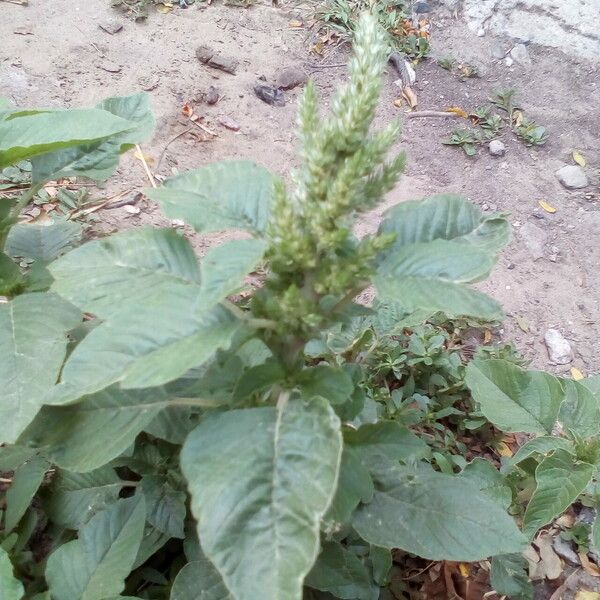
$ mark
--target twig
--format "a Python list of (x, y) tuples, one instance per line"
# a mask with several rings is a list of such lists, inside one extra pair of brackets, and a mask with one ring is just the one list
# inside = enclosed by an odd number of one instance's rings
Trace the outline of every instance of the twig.
[(2, 1), (13, 4), (23, 6), (27, 6), (28, 4), (28, 0), (0, 0), (1, 1)]
[(412, 112), (407, 113), (408, 118), (414, 118), (437, 117), (463, 118), (460, 115), (450, 111), (437, 111), (426, 110), (422, 111), (418, 111)]
[(171, 144), (179, 138), (186, 134), (192, 131), (191, 127), (178, 134), (168, 141), (163, 150), (158, 160), (155, 170), (158, 171), (165, 155), (167, 150)]
[(218, 138), (218, 134), (199, 122), (190, 119), (191, 122), (210, 135)]
[(327, 64), (323, 64), (305, 63), (307, 64), (309, 68), (316, 69), (338, 68), (340, 68), (347, 67), (347, 63)]
[(12, 483), (12, 479), (8, 478), (0, 478), (0, 483), (3, 484), (10, 484)]
[(127, 199), (126, 201), (116, 202), (112, 205), (113, 202), (132, 192), (134, 189), (128, 189), (104, 200), (94, 204), (93, 203), (89, 203), (85, 206), (71, 211), (67, 216), (67, 220), (72, 220), (82, 216), (86, 216), (104, 208), (108, 208), (112, 209), (121, 206), (135, 202), (137, 200), (137, 196), (132, 199)]
[(144, 155), (139, 144), (136, 144), (136, 149), (139, 155), (140, 160), (141, 160), (149, 180), (153, 188), (157, 188), (157, 185), (153, 175), (149, 168)]

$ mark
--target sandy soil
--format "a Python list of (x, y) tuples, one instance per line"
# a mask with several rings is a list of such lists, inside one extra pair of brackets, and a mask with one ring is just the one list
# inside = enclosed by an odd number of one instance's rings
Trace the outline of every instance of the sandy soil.
[[(406, 119), (400, 146), (408, 153), (407, 174), (385, 204), (442, 192), (460, 193), (487, 210), (507, 211), (514, 226), (514, 238), (484, 289), (502, 302), (508, 315), (501, 331), (505, 339), (513, 339), (535, 365), (565, 373), (572, 365), (587, 373), (600, 372), (600, 190), (598, 186), (600, 162), (600, 63), (565, 55), (556, 50), (530, 45), (531, 66), (507, 66), (490, 55), (493, 44), (503, 43), (506, 51), (513, 46), (512, 40), (477, 35), (447, 13), (435, 15), (432, 30), (433, 58), (417, 66), (419, 110), (459, 106), (468, 110), (485, 103), (495, 89), (516, 88), (525, 113), (550, 130), (549, 142), (541, 148), (526, 148), (510, 134), (505, 134), (506, 156), (495, 159), (483, 148), (477, 157), (467, 158), (459, 149), (440, 144), (450, 131), (465, 124), (452, 119)], [(300, 88), (286, 92), (286, 107), (272, 107), (258, 100), (251, 89), (261, 76), (271, 83), (283, 66), (299, 65), (313, 76), (325, 102), (344, 80), (344, 68), (318, 68), (314, 65), (346, 63), (348, 50), (336, 47), (324, 60), (309, 53), (311, 32), (289, 27), (290, 19), (304, 16), (302, 12), (260, 4), (247, 9), (214, 5), (201, 10), (196, 7), (163, 15), (155, 14), (144, 24), (135, 24), (110, 7), (108, 0), (30, 0), (28, 8), (0, 2), (0, 94), (20, 106), (80, 106), (93, 104), (104, 97), (148, 89), (158, 122), (154, 138), (143, 150), (157, 161), (167, 143), (190, 125), (180, 116), (183, 103), (191, 102), (219, 136), (209, 143), (185, 134), (170, 144), (157, 171), (162, 176), (227, 158), (251, 158), (286, 177), (294, 165), (294, 136), (295, 102)], [(130, 215), (124, 208), (99, 213), (104, 231), (147, 223), (164, 224), (157, 208), (143, 201), (140, 215)], [(585, 190), (567, 191), (553, 174), (562, 164), (573, 164), (570, 154), (575, 148), (585, 156), (590, 184)], [(575, 357), (571, 366), (550, 366), (542, 336), (548, 327), (558, 328), (573, 345)], [(202, 66), (194, 55), (197, 45), (208, 44), (240, 60), (235, 76)], [(106, 190), (139, 189), (147, 185), (141, 163), (129, 155)], [(385, 79), (378, 120), (381, 125), (405, 114), (392, 103), (397, 96), (396, 74), (391, 68)], [(462, 82), (436, 64), (434, 57), (448, 55), (477, 64), (481, 77)], [(98, 24), (116, 18), (125, 25), (122, 31), (110, 36)], [(214, 107), (202, 102), (203, 95), (214, 84), (223, 96)], [(232, 132), (218, 123), (221, 114), (237, 120), (241, 131)], [(366, 230), (376, 227), (381, 210), (367, 216), (361, 226)], [(537, 203), (544, 199), (558, 209), (554, 214), (545, 213)], [(540, 240), (543, 257), (530, 249)], [(198, 241), (201, 251), (213, 238)]]

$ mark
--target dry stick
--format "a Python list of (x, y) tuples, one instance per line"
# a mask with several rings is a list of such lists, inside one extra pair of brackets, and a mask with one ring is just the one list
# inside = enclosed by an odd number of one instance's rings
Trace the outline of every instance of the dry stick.
[(171, 144), (179, 138), (186, 134), (192, 131), (191, 127), (178, 134), (168, 141), (163, 150), (158, 160), (155, 171), (158, 171), (163, 160), (167, 150)]
[(157, 186), (153, 175), (149, 168), (144, 155), (139, 144), (136, 144), (136, 149), (138, 153), (143, 165), (149, 180), (153, 188), (156, 188)]
[(218, 134), (202, 124), (197, 121), (195, 121), (190, 119), (191, 122), (210, 135), (218, 138)]
[(462, 118), (461, 115), (448, 111), (437, 111), (426, 110), (422, 111), (411, 112), (407, 113), (408, 118), (414, 118), (437, 117)]

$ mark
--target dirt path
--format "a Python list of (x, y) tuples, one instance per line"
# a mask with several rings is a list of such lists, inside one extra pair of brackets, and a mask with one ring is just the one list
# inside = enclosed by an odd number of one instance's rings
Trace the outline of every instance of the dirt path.
[[(435, 18), (432, 30), (433, 56), (449, 55), (476, 64), (482, 76), (461, 82), (430, 59), (418, 66), (416, 89), (420, 109), (440, 109), (454, 105), (469, 110), (485, 103), (494, 90), (514, 87), (527, 114), (549, 130), (549, 142), (541, 148), (528, 148), (505, 133), (506, 157), (494, 158), (483, 148), (477, 157), (467, 158), (459, 149), (440, 144), (454, 127), (465, 125), (452, 119), (405, 119), (401, 146), (408, 152), (408, 172), (387, 203), (443, 192), (461, 193), (485, 209), (509, 212), (515, 237), (484, 289), (502, 302), (508, 315), (502, 332), (506, 339), (514, 339), (535, 365), (564, 372), (574, 365), (586, 373), (600, 372), (600, 196), (598, 187), (600, 160), (600, 65), (583, 58), (569, 58), (557, 50), (531, 45), (527, 48), (531, 63), (508, 66), (490, 53), (500, 42), (507, 51), (515, 42), (487, 35), (480, 37), (446, 13)], [(293, 12), (265, 5), (243, 9), (214, 5), (204, 9), (175, 10), (169, 15), (153, 15), (146, 24), (134, 24), (110, 9), (108, 0), (75, 3), (70, 0), (32, 0), (27, 8), (2, 2), (0, 25), (0, 94), (20, 105), (76, 106), (93, 104), (103, 97), (148, 89), (158, 121), (157, 133), (144, 152), (157, 159), (168, 141), (186, 129), (180, 110), (185, 101), (193, 101), (219, 136), (214, 141), (200, 142), (185, 134), (170, 145), (158, 173), (166, 175), (226, 158), (252, 158), (286, 177), (294, 164), (294, 136), (295, 102), (300, 88), (286, 92), (286, 107), (272, 107), (258, 100), (251, 89), (262, 75), (270, 83), (283, 66), (299, 65), (311, 72), (323, 97), (327, 100), (344, 78), (344, 69), (312, 69), (318, 59), (308, 54), (307, 31), (289, 27)], [(570, 154), (576, 148), (587, 158), (588, 188), (568, 192), (553, 174), (563, 164), (573, 164)], [(573, 345), (575, 356), (572, 365), (549, 367), (543, 336), (548, 327), (558, 328)], [(155, 207), (144, 203), (138, 216), (121, 209), (100, 213), (104, 230), (163, 221)], [(209, 44), (240, 60), (235, 76), (201, 66), (194, 54), (199, 44)], [(128, 156), (110, 187), (139, 189), (147, 184), (139, 161)], [(392, 71), (385, 78), (379, 120), (382, 124), (404, 114), (392, 104), (398, 93)], [(99, 23), (112, 18), (122, 21), (124, 29), (112, 36), (99, 28)], [(202, 102), (202, 96), (213, 84), (224, 97), (213, 107)], [(217, 122), (220, 115), (235, 119), (240, 124), (240, 132), (229, 131)], [(341, 49), (324, 62), (345, 63), (347, 53)], [(557, 209), (553, 215), (542, 210), (537, 203), (544, 199)], [(363, 229), (376, 227), (378, 213), (366, 217)]]

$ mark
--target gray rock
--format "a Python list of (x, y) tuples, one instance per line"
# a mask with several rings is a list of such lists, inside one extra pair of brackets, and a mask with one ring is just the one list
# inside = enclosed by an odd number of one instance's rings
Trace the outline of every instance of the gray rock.
[(505, 64), (507, 67), (511, 67), (514, 63), (514, 61), (510, 56), (506, 56), (504, 60)]
[(219, 90), (214, 86), (210, 86), (207, 91), (205, 97), (207, 104), (212, 105), (216, 104), (218, 101), (220, 97)]
[(119, 64), (109, 60), (103, 60), (97, 64), (96, 67), (110, 73), (117, 73), (121, 72), (122, 68)]
[(430, 6), (427, 1), (423, 0), (419, 0), (414, 4), (413, 8), (413, 12), (417, 14), (420, 14), (429, 13), (431, 10)]
[(506, 151), (505, 145), (499, 140), (492, 140), (488, 146), (489, 151), (492, 156), (500, 157), (505, 155)]
[(544, 335), (544, 339), (551, 362), (558, 365), (565, 365), (571, 363), (573, 359), (573, 355), (571, 347), (569, 343), (557, 329), (548, 329)]
[(568, 189), (578, 189), (585, 188), (588, 184), (588, 179), (584, 171), (580, 166), (572, 165), (566, 165), (557, 170), (555, 174), (562, 185)]
[(579, 558), (577, 554), (574, 550), (571, 542), (564, 540), (558, 535), (553, 539), (553, 548), (557, 555), (562, 558), (568, 563), (573, 566), (578, 566), (581, 564)]
[(123, 25), (116, 20), (112, 19), (107, 19), (99, 23), (99, 27), (106, 32), (113, 35), (119, 32), (123, 29)]
[(528, 52), (527, 46), (523, 43), (519, 43), (514, 46), (511, 50), (510, 55), (513, 60), (523, 65), (531, 65), (531, 59)]
[(496, 59), (502, 59), (506, 56), (506, 52), (502, 44), (498, 43), (494, 43), (491, 49), (491, 56)]
[(576, 519), (576, 523), (584, 523), (590, 525), (592, 525), (596, 517), (596, 510), (590, 507), (582, 507)]
[(196, 56), (199, 61), (213, 68), (218, 69), (231, 74), (235, 74), (239, 61), (232, 57), (219, 53), (209, 46), (199, 46), (196, 51)]
[(297, 66), (290, 66), (281, 70), (276, 77), (276, 82), (277, 86), (285, 90), (288, 90), (304, 84), (308, 81), (308, 77), (305, 71), (301, 68)]
[(534, 260), (538, 260), (544, 257), (544, 248), (547, 241), (547, 232), (531, 222), (526, 222), (520, 229), (520, 234), (523, 240), (524, 244)]

